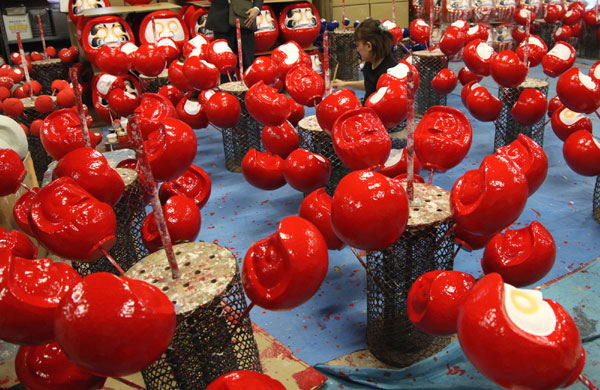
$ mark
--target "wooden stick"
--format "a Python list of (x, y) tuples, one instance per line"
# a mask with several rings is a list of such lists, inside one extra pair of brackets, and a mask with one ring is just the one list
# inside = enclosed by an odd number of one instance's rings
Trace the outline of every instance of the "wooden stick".
[[(530, 27), (530, 20), (529, 15), (526, 22), (526, 34), (525, 39), (524, 56), (524, 60), (523, 60), (527, 68), (527, 75), (529, 71), (528, 57), (529, 55), (529, 47)], [(528, 12), (531, 13), (531, 11)]]
[(392, 23), (396, 24), (396, 1), (394, 0), (392, 0)]
[(113, 377), (113, 379), (135, 389), (140, 390), (145, 390), (147, 389), (143, 387), (136, 384), (135, 383), (123, 378), (117, 377)]
[(431, 169), (429, 174), (428, 183), (430, 186), (432, 183), (432, 182), (434, 175), (434, 171), (435, 170)]
[(339, 66), (339, 63), (336, 63), (336, 68), (335, 66), (334, 73), (332, 79), (333, 80), (337, 79), (336, 78)]
[(23, 69), (25, 75), (26, 81), (29, 86), (29, 90), (30, 98), (33, 99), (33, 91), (30, 77), (28, 69), (27, 61), (25, 56), (22, 42), (20, 34), (20, 32), (17, 32), (17, 38), (20, 55), (22, 63), (21, 65)]
[(171, 270), (173, 279), (179, 278), (179, 270), (169, 233), (167, 229), (163, 210), (159, 200), (157, 188), (154, 184), (154, 179), (151, 168), (150, 163), (144, 148), (142, 136), (136, 115), (129, 116), (129, 122), (131, 125), (131, 137), (136, 150), (139, 165), (144, 181), (145, 190), (150, 189), (151, 195), (151, 203), (154, 213), (157, 226), (161, 239)]
[(76, 109), (81, 123), (82, 129), (83, 138), (85, 146), (89, 148), (91, 147), (91, 142), (87, 125), (87, 121), (85, 112), (83, 106), (81, 95), (80, 86), (78, 79), (79, 75), (75, 67), (71, 67), (69, 70), (69, 74), (73, 87), (76, 105)]
[(430, 52), (431, 48), (432, 32), (433, 28), (433, 24), (434, 6), (434, 1), (432, 0), (427, 0), (430, 2), (429, 19), (429, 35), (427, 44), (427, 48)]
[(40, 32), (40, 37), (42, 42), (43, 50), (43, 56), (44, 60), (47, 60), (46, 47), (46, 43), (44, 35), (44, 33), (42, 25), (41, 18), (40, 14), (37, 14), (38, 27)]
[(243, 75), (244, 71), (243, 66), (243, 53), (242, 48), (241, 31), (240, 20), (236, 18), (236, 33), (237, 41), (238, 55), (239, 71), (240, 75), (239, 80), (243, 82)]
[(118, 271), (121, 275), (125, 274), (125, 272), (118, 264), (114, 259), (105, 249), (106, 248), (101, 247), (100, 250), (103, 254), (108, 260)]
[(325, 94), (327, 95), (331, 93), (331, 82), (329, 64), (329, 32), (326, 30), (323, 35), (323, 66), (325, 78)]
[(415, 152), (414, 147), (414, 73), (410, 70), (407, 75), (407, 95), (408, 99), (407, 106), (407, 176), (407, 193), (410, 204), (414, 199), (414, 156)]
[(588, 389), (593, 390), (598, 390), (598, 389), (587, 377), (582, 374), (580, 374), (580, 376), (578, 378)]
[(157, 33), (155, 20), (154, 15), (151, 19), (153, 34), (154, 44), (157, 45), (158, 41), (158, 35)]
[(21, 182), (20, 185), (22, 187), (26, 190), (31, 193), (34, 193), (35, 195), (35, 191), (27, 185), (25, 183)]

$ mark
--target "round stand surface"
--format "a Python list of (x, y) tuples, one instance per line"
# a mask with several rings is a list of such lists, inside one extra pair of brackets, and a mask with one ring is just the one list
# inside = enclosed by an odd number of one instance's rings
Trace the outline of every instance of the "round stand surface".
[(415, 94), (415, 116), (422, 117), (429, 108), (436, 105), (446, 105), (447, 100), (446, 95), (440, 95), (432, 88), (431, 83), (433, 79), (440, 71), (448, 66), (448, 58), (440, 49), (433, 50), (424, 50), (413, 52), (413, 64), (418, 69), (419, 75), (419, 86)]
[(45, 60), (35, 61), (32, 62), (32, 67), (31, 78), (41, 83), (42, 87), (42, 94), (51, 94), (51, 85), (54, 80), (69, 80), (68, 70), (68, 66), (62, 62), (59, 58), (50, 58)]
[(450, 341), (450, 337), (433, 337), (418, 330), (407, 317), (407, 300), (408, 292), (415, 280), (423, 274), (436, 269), (447, 270), (453, 267), (454, 238), (453, 227), (454, 223), (451, 216), (449, 193), (440, 187), (414, 182), (414, 199), (411, 203), (407, 229), (394, 245), (383, 250), (367, 252), (367, 270), (369, 277), (367, 281), (367, 344), (370, 351), (381, 361), (393, 366), (402, 367), (410, 365), (434, 354), (445, 347)]
[(223, 143), (226, 169), (232, 172), (241, 172), (241, 163), (246, 154), (252, 147), (259, 151), (263, 151), (261, 136), (263, 126), (254, 119), (248, 112), (245, 105), (245, 95), (248, 89), (243, 81), (237, 81), (222, 84), (218, 87), (221, 91), (229, 93), (236, 97), (240, 103), (241, 107), (241, 115), (236, 127), (230, 128), (222, 129)]
[(212, 243), (194, 242), (175, 245), (173, 249), (176, 256), (180, 272), (180, 278), (173, 280), (164, 249), (158, 251), (148, 256), (131, 268), (125, 275), (150, 283), (164, 292), (174, 305), (177, 316), (176, 331), (171, 344), (162, 357), (141, 373), (148, 390), (193, 390), (206, 388), (214, 379), (228, 372), (239, 370), (261, 371), (257, 345), (254, 336), (249, 315), (241, 316), (247, 311), (247, 305), (234, 255), (228, 249)]

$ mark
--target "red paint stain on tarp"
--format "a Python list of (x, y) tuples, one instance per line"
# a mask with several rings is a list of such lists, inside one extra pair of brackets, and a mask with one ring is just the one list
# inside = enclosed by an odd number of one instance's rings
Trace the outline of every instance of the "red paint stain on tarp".
[(541, 213), (536, 210), (532, 208), (529, 209), (536, 213), (537, 216), (540, 217), (541, 217)]
[(265, 200), (261, 202), (260, 205), (263, 205), (269, 202), (269, 200)]
[(460, 366), (456, 365), (451, 368), (449, 364), (446, 364), (448, 371), (446, 374), (447, 375), (457, 375), (461, 376), (465, 374), (465, 370), (460, 368)]
[(324, 375), (320, 373), (312, 367), (309, 367), (304, 370), (300, 372), (293, 374), (292, 376), (301, 390), (307, 390), (318, 389), (328, 379)]

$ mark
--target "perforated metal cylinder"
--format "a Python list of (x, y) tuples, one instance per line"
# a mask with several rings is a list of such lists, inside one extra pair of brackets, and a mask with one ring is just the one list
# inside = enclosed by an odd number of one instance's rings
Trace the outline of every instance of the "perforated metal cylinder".
[(596, 179), (595, 188), (593, 198), (593, 216), (595, 220), (599, 223), (600, 223), (600, 177), (599, 175)]
[(161, 87), (170, 84), (167, 71), (165, 69), (159, 76), (155, 77), (148, 77), (140, 74), (139, 80), (142, 93), (157, 93)]
[(538, 36), (544, 41), (548, 48), (548, 51), (552, 49), (555, 43), (553, 35), (556, 29), (560, 27), (562, 23), (557, 23), (549, 24), (543, 21), (538, 23), (536, 22), (534, 25), (536, 29), (535, 31)]
[(343, 164), (334, 151), (331, 137), (321, 129), (315, 115), (303, 118), (298, 124), (298, 132), (300, 140), (300, 148), (302, 148), (322, 155), (328, 159), (331, 165), (331, 175), (328, 183), (326, 187), (326, 192), (332, 196), (338, 184), (344, 176), (352, 171)]
[(454, 222), (451, 216), (449, 197), (449, 193), (443, 189), (432, 185), (415, 183), (415, 200), (411, 205), (407, 229), (393, 246), (380, 251), (367, 252), (367, 271), (369, 275), (367, 279), (367, 344), (369, 349), (377, 359), (393, 366), (402, 367), (412, 364), (432, 355), (445, 347), (450, 341), (450, 337), (433, 337), (418, 330), (409, 320), (407, 312), (407, 298), (409, 290), (416, 279), (424, 273), (434, 270), (449, 270), (453, 268), (454, 235), (453, 230)]
[(596, 60), (600, 58), (600, 42), (598, 41), (597, 34), (598, 26), (589, 27), (584, 24), (582, 30), (582, 36), (580, 44), (577, 53), (577, 58), (587, 58)]
[(354, 30), (348, 30), (344, 31), (340, 29), (329, 32), (330, 64), (330, 73), (333, 81), (333, 77), (335, 74), (335, 78), (347, 81), (359, 79), (359, 59), (356, 44), (354, 40)]
[(499, 87), (498, 96), (502, 103), (502, 109), (499, 118), (494, 122), (495, 126), (494, 149), (507, 145), (516, 140), (519, 134), (524, 134), (531, 138), (543, 148), (543, 142), (545, 123), (545, 117), (542, 117), (536, 124), (529, 126), (523, 125), (514, 120), (511, 110), (523, 90), (532, 88), (541, 91), (544, 95), (548, 96), (548, 82), (539, 79), (527, 78), (522, 84), (515, 88), (509, 88)]
[(237, 98), (241, 106), (241, 115), (236, 127), (232, 128), (222, 129), (223, 143), (226, 169), (232, 172), (241, 172), (241, 164), (244, 157), (252, 147), (259, 151), (264, 151), (261, 140), (261, 134), (263, 126), (254, 119), (248, 112), (245, 106), (245, 95), (248, 89), (242, 81), (226, 83), (219, 86), (220, 90), (231, 94)]
[(31, 75), (32, 79), (38, 81), (42, 86), (42, 94), (49, 94), (52, 92), (51, 85), (54, 80), (69, 80), (68, 71), (68, 66), (62, 62), (59, 58), (50, 58), (46, 60), (36, 61), (32, 61), (32, 70)]
[[(124, 168), (115, 168), (125, 183), (125, 189), (120, 200), (113, 208), (117, 219), (116, 242), (109, 252), (110, 255), (121, 268), (126, 271), (149, 253), (143, 244), (141, 236), (141, 229), (146, 216), (144, 196), (137, 172), (133, 170)], [(116, 268), (111, 264), (107, 258), (104, 256), (92, 263), (72, 261), (73, 268), (83, 277), (96, 272), (108, 272), (116, 275), (120, 274)]]
[(172, 279), (164, 249), (153, 253), (137, 264), (127, 272), (127, 276), (148, 282), (160, 289), (167, 295), (174, 305), (177, 317), (176, 331), (171, 344), (163, 355), (149, 367), (141, 371), (147, 390), (191, 390), (204, 389), (216, 378), (226, 373), (237, 370), (246, 370), (261, 371), (258, 350), (249, 316), (241, 317), (247, 308), (236, 260), (233, 254), (225, 248), (212, 243), (196, 242), (174, 245), (174, 250), (180, 271), (180, 278)]
[(446, 105), (446, 95), (440, 95), (432, 88), (431, 83), (433, 79), (442, 69), (447, 68), (448, 62), (448, 57), (443, 54), (440, 50), (421, 50), (423, 51), (413, 52), (413, 62), (419, 73), (419, 86), (415, 95), (415, 116), (422, 117), (429, 108), (435, 105)]

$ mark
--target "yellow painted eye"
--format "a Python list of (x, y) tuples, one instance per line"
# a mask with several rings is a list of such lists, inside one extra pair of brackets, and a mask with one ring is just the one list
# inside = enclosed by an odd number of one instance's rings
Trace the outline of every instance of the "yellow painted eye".
[(89, 7), (95, 7), (95, 6), (98, 2), (98, 0), (85, 0), (85, 4)]
[(576, 113), (568, 109), (564, 109), (562, 113), (562, 116), (566, 118), (572, 118), (576, 116)]
[[(159, 35), (164, 31), (165, 27), (161, 22), (157, 21), (155, 21), (156, 31), (157, 35)], [(149, 26), (152, 32), (153, 25), (152, 27), (152, 21), (149, 25)]]
[(313, 18), (313, 14), (311, 9), (307, 8), (304, 11), (304, 15), (306, 20), (311, 20)]
[(97, 31), (95, 35), (93, 36), (101, 39), (105, 39), (108, 35), (108, 29), (104, 26), (99, 26), (98, 28), (97, 26)]
[(529, 294), (527, 294), (522, 291), (518, 289), (513, 289), (510, 296), (513, 304), (516, 309), (525, 314), (532, 314), (538, 312), (540, 308), (538, 302)]
[(273, 24), (273, 18), (271, 13), (270, 12), (266, 12), (265, 14), (265, 18), (266, 20), (269, 24)]
[(295, 10), (293, 11), (292, 20), (298, 22), (302, 19), (302, 15), (300, 11), (301, 10)]
[(180, 28), (180, 26), (178, 22), (174, 20), (170, 21), (169, 20), (168, 27), (168, 31), (173, 32), (178, 32)]
[(121, 38), (124, 34), (125, 36), (125, 32), (120, 24), (115, 24), (117, 25), (113, 25), (112, 30), (111, 30), (113, 35), (118, 38)]

